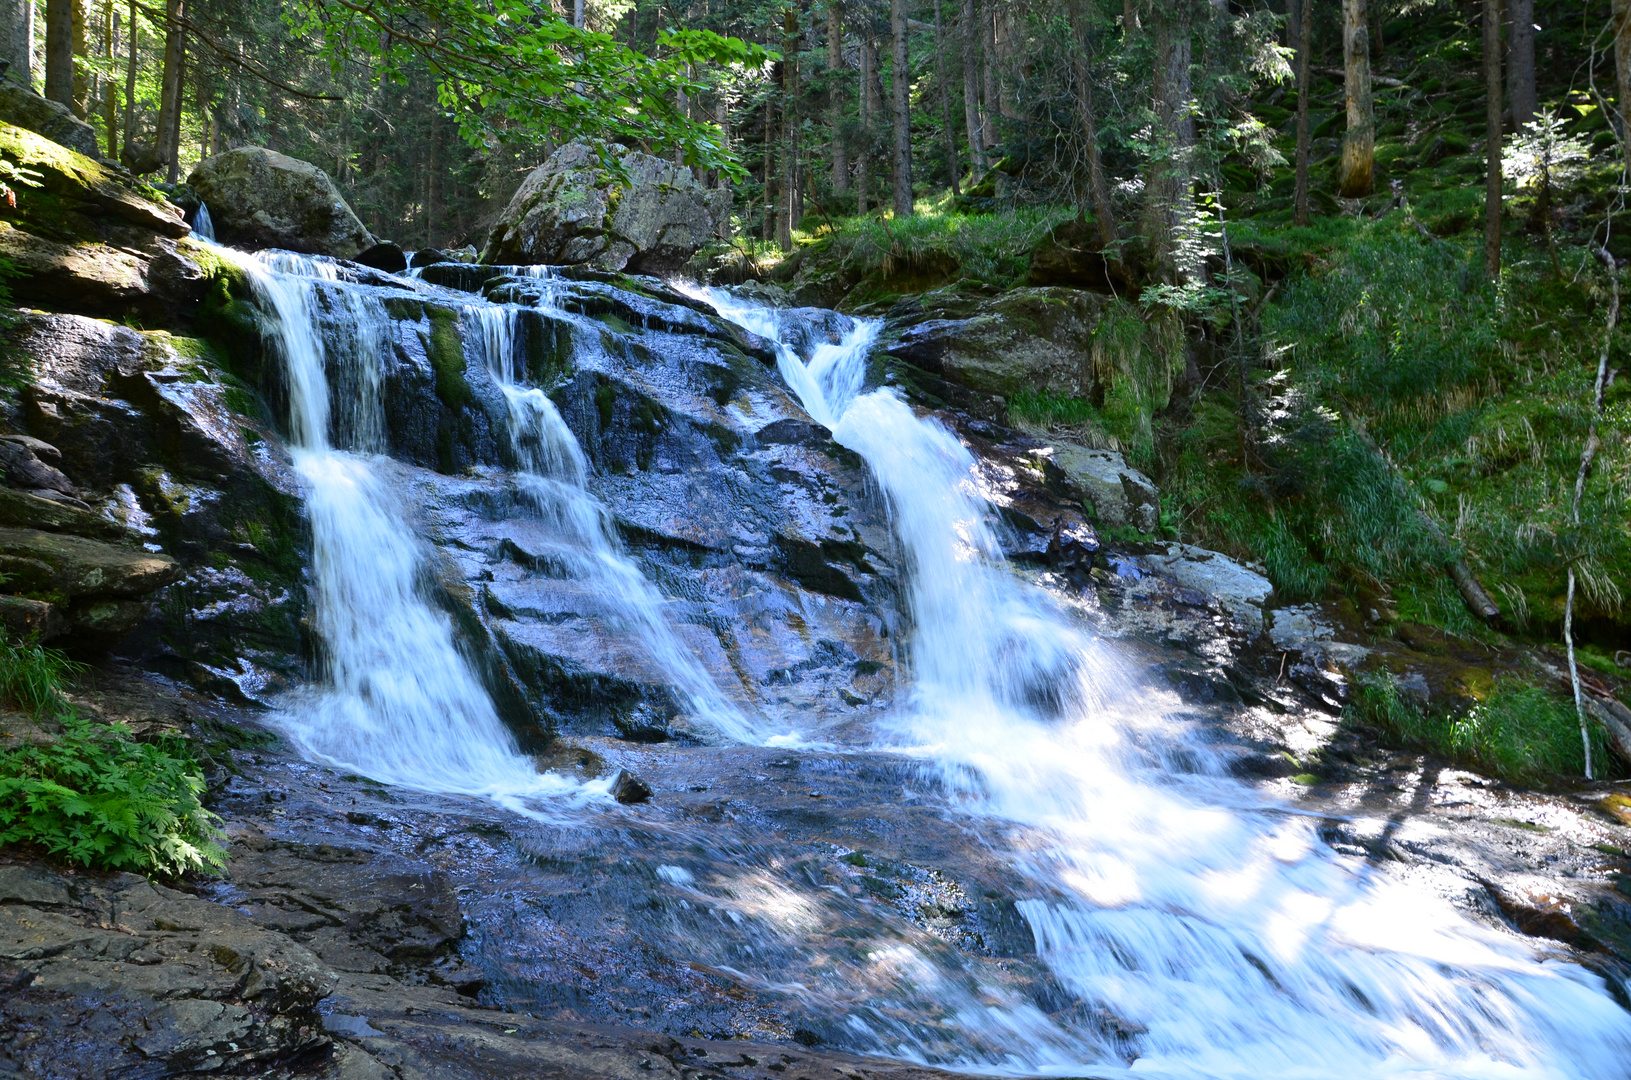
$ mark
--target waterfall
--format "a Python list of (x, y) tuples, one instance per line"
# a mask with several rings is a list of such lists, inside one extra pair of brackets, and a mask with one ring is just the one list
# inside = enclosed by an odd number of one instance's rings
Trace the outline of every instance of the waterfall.
[(196, 239), (212, 243), (216, 242), (216, 237), (212, 220), (206, 203), (200, 202), (198, 209), (195, 213), (192, 225), (193, 235)]
[(332, 264), (281, 253), (242, 260), (268, 318), (267, 343), (286, 368), (290, 403), (290, 454), (304, 484), (313, 540), (311, 583), (314, 624), (322, 646), (322, 685), (290, 695), (276, 722), (304, 755), (393, 784), (422, 790), (487, 796), (526, 813), (518, 799), (576, 790), (576, 784), (538, 772), (520, 752), (466, 659), (457, 651), (451, 619), (433, 606), (425, 594), (426, 552), (402, 516), (397, 499), (381, 475), (390, 462), (372, 455), (383, 449), (381, 362), (387, 318), (380, 304), (362, 289), (334, 286)]
[[(587, 489), (588, 464), (577, 441), (551, 400), (540, 387), (525, 385), (525, 372), (518, 369), (520, 307), (477, 303), (464, 308), (465, 323), (477, 332), (467, 336), (481, 346), (487, 369), (507, 399), (510, 441), (523, 469), (517, 479), (534, 514), (549, 526), (551, 573), (581, 583), (579, 616), (601, 621), (607, 641), (619, 652), (618, 669), (645, 673), (669, 686), (695, 718), (725, 737), (740, 742), (778, 741), (758, 730), (738, 708), (726, 700), (694, 654), (678, 638), (662, 614), (663, 598), (621, 549), (610, 513)], [(572, 318), (557, 310), (547, 292), (540, 306), (561, 318)], [(547, 278), (547, 267), (529, 267), (527, 276)], [(780, 742), (795, 741), (785, 734)]]
[[(840, 345), (819, 347), (807, 364), (783, 345), (779, 366), (812, 417), (833, 427), (835, 440), (862, 455), (887, 499), (907, 563), (914, 630), (912, 701), (879, 732), (888, 746), (933, 760), (968, 811), (1004, 824), (1017, 839), (1010, 859), (1034, 896), (1019, 903), (1041, 959), (1079, 1003), (1076, 1020), (1040, 1038), (1024, 1016), (999, 1004), (956, 1009), (956, 1019), (985, 1056), (946, 1063), (1007, 1072), (1122, 1074), (1186, 1078), (1333, 1077), (1624, 1077), (1631, 1048), (1631, 1022), (1598, 976), (1464, 917), (1447, 902), (1336, 854), (1318, 839), (1312, 820), (1267, 802), (1227, 775), (1203, 741), (1165, 713), (1104, 645), (1088, 635), (1041, 590), (1007, 571), (974, 477), (974, 458), (950, 430), (916, 414), (894, 390), (860, 393), (876, 323), (862, 320)], [(784, 340), (797, 312), (775, 312), (711, 290), (697, 291), (724, 316), (772, 340)], [(892, 1052), (927, 1057), (908, 1042)]]

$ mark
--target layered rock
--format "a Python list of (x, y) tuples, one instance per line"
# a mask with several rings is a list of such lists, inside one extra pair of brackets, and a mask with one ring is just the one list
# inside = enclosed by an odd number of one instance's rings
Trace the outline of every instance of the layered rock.
[(244, 249), (281, 248), (304, 253), (350, 259), (375, 245), (375, 240), (344, 199), (331, 177), (315, 165), (261, 147), (241, 147), (203, 160), (188, 178), (188, 183), (209, 208), (219, 242)]
[[(73, 503), (59, 490), (0, 492), (0, 547), (18, 566), (8, 587), (26, 600), (57, 605), (68, 620), (50, 624), (83, 645), (113, 642), (156, 613), (155, 631), (134, 648), (151, 661), (230, 693), (263, 690), (275, 673), (298, 670), (303, 662), (299, 614), (305, 595), (299, 582), (304, 534), (295, 486), (273, 430), (259, 418), (257, 402), (219, 372), (219, 359), (200, 341), (131, 329), (79, 316), (30, 314), (11, 330), (8, 346), (35, 360), (35, 379), (4, 412), (11, 434), (0, 437), (10, 483), (64, 482), (79, 496)], [(49, 615), (15, 603), (17, 618), (49, 623)], [(164, 586), (160, 604), (143, 599)]]
[(104, 164), (20, 127), (0, 124), (0, 153), (41, 175), (39, 188), (19, 187), (16, 207), (0, 207), (0, 255), (20, 271), (7, 281), (14, 299), (25, 304), (158, 326), (179, 326), (188, 323), (220, 272), (219, 260), (208, 250), (185, 239), (190, 231), (179, 212), (150, 189), (127, 181)]
[(482, 259), (487, 263), (585, 265), (599, 269), (661, 274), (677, 270), (728, 221), (731, 199), (729, 190), (704, 188), (688, 169), (639, 152), (622, 153), (615, 170), (606, 166), (592, 148), (574, 142), (561, 148), (526, 178), (494, 228)]

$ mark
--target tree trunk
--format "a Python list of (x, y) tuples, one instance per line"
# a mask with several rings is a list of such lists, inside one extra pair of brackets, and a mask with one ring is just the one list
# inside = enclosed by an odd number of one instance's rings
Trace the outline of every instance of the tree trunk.
[(1359, 198), (1369, 194), (1373, 185), (1375, 137), (1367, 19), (1367, 0), (1343, 0), (1343, 40), (1347, 129), (1342, 149), (1339, 177), (1339, 191), (1345, 198)]
[(792, 251), (792, 232), (798, 223), (796, 204), (800, 187), (798, 173), (799, 154), (797, 140), (798, 136), (797, 105), (799, 91), (798, 50), (800, 29), (797, 8), (789, 7), (783, 11), (782, 110), (782, 191), (778, 215), (777, 240), (784, 251)]
[(182, 14), (182, 0), (167, 0), (166, 8), (165, 45), (161, 85), (160, 109), (155, 136), (155, 147), (161, 163), (168, 163), (170, 130), (181, 103), (181, 52), (183, 31), (175, 22)]
[(1612, 14), (1617, 82), (1617, 95), (1620, 118), (1620, 129), (1622, 148), (1627, 157), (1627, 166), (1631, 170), (1631, 122), (1631, 88), (1631, 0), (1612, 0)]
[(828, 67), (831, 102), (831, 141), (832, 157), (831, 180), (833, 190), (841, 194), (849, 191), (850, 181), (847, 147), (843, 135), (845, 97), (840, 74), (843, 68), (842, 29), (842, 9), (838, 0), (828, 0), (827, 17)]
[(857, 213), (863, 216), (867, 213), (871, 191), (871, 166), (874, 146), (872, 128), (876, 102), (875, 91), (876, 48), (869, 24), (863, 32), (861, 55), (861, 85), (859, 97), (861, 133), (856, 162)]
[(963, 102), (969, 149), (976, 181), (988, 171), (989, 167), (980, 119), (979, 100), (979, 39), (975, 0), (962, 0), (960, 21), (963, 73)]
[(1508, 42), (1507, 93), (1514, 131), (1519, 131), (1536, 117), (1538, 109), (1535, 62), (1535, 29), (1534, 0), (1507, 0), (1510, 26)]
[[(1081, 9), (1081, 0), (1070, 0), (1067, 9), (1072, 35), (1070, 49), (1072, 57), (1075, 98), (1084, 139), (1090, 196), (1101, 247), (1111, 252), (1118, 238), (1111, 195), (1099, 147), (1090, 68), (1091, 48)], [(1084, 201), (1078, 198), (1078, 206)]]
[(1296, 0), (1299, 26), (1296, 75), (1298, 96), (1296, 135), (1294, 205), (1293, 225), (1306, 226), (1310, 223), (1309, 204), (1310, 127), (1309, 117), (1311, 84), (1310, 67), (1313, 38), (1313, 0)]
[(893, 131), (893, 210), (897, 218), (910, 217), (913, 212), (913, 194), (911, 158), (910, 109), (909, 21), (907, 0), (891, 0)]
[(952, 120), (949, 85), (946, 75), (944, 32), (942, 17), (942, 0), (934, 0), (936, 60), (936, 80), (939, 87), (942, 110), (942, 125), (946, 147), (947, 169), (950, 188), (954, 196), (960, 195), (960, 169), (957, 145), (956, 128)]
[(137, 18), (137, 0), (129, 0), (128, 12), (127, 57), (125, 91), (123, 136), (121, 160), (133, 158), (134, 152), (133, 144), (135, 111), (135, 93), (138, 69), (140, 41), (140, 28)]
[[(84, 60), (89, 60), (86, 6), (90, 0), (73, 0), (72, 9), (73, 57)], [(80, 64), (75, 64), (73, 75), (74, 95), (73, 108), (75, 115), (81, 119), (88, 119), (91, 90), (90, 72)]]
[(991, 119), (993, 112), (999, 109), (994, 7), (997, 0), (983, 0), (980, 6), (982, 41), (981, 73), (982, 81), (981, 129), (988, 154), (996, 143), (995, 132)]
[[(716, 107), (716, 118), (721, 134), (721, 147), (725, 152), (730, 153), (732, 142), (729, 99), (725, 91), (722, 87), (718, 92)], [(721, 189), (728, 189), (732, 186), (729, 176), (724, 170), (720, 170), (716, 179), (716, 186)], [(728, 215), (726, 220), (721, 223), (722, 235), (729, 234), (729, 220)]]
[[(184, 32), (178, 32), (177, 69), (174, 106), (171, 113), (169, 130), (166, 139), (167, 182), (172, 184), (179, 183), (179, 155), (183, 89), (185, 85), (186, 63), (185, 39)], [(185, 0), (178, 5), (178, 16), (184, 13)]]
[(1191, 25), (1188, 6), (1180, 3), (1151, 14), (1156, 57), (1152, 79), (1153, 103), (1159, 128), (1157, 134), (1160, 148), (1151, 158), (1146, 186), (1146, 233), (1155, 262), (1173, 282), (1189, 281), (1199, 270), (1193, 245), (1185, 242), (1192, 230), (1193, 188), (1192, 162), (1195, 126), (1188, 110), (1190, 91)]
[(0, 53), (0, 60), (6, 63), (6, 77), (23, 86), (32, 88), (32, 62), (34, 27), (34, 0), (0, 0)]
[(45, 72), (45, 97), (71, 108), (74, 104), (73, 93), (73, 18), (74, 0), (47, 0), (46, 15)]
[(767, 95), (764, 111), (763, 177), (764, 197), (762, 237), (767, 244), (775, 237), (778, 201), (775, 197), (775, 180), (774, 151), (776, 126), (773, 93)]
[(1493, 278), (1499, 276), (1501, 263), (1502, 202), (1503, 189), (1501, 153), (1503, 104), (1502, 99), (1502, 81), (1501, 0), (1483, 0), (1483, 51), (1486, 98), (1486, 197), (1485, 264), (1487, 274)]
[(113, 9), (113, 0), (104, 0), (103, 18), (104, 36), (103, 60), (108, 74), (102, 76), (102, 109), (106, 132), (107, 156), (113, 159), (118, 158), (118, 109), (116, 83), (111, 73), (115, 70), (115, 40), (119, 25), (118, 18)]

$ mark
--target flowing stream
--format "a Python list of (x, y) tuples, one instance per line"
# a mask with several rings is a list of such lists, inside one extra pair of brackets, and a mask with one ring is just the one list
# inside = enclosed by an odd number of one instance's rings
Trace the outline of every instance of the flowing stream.
[[(1464, 918), (1448, 904), (1330, 852), (1307, 818), (1266, 802), (1231, 777), (1193, 728), (1167, 715), (1104, 645), (1005, 564), (974, 474), (975, 459), (953, 434), (887, 389), (865, 392), (865, 362), (879, 325), (860, 319), (839, 343), (818, 343), (805, 358), (783, 344), (778, 368), (809, 414), (868, 462), (906, 557), (911, 700), (877, 727), (873, 749), (916, 755), (943, 775), (957, 813), (1007, 826), (1020, 905), (1042, 960), (1080, 1004), (1074, 1022), (1052, 1018), (1008, 995), (948, 991), (941, 1003), (967, 1042), (950, 1055), (896, 1031), (863, 1044), (889, 1053), (989, 1072), (1187, 1077), (1624, 1077), (1631, 1054), (1631, 1021), (1596, 975)], [(336, 284), (327, 264), (281, 255), (248, 263), (271, 323), (269, 339), (286, 367), (294, 466), (308, 488), (315, 623), (324, 645), (325, 679), (287, 703), (280, 723), (305, 755), (403, 786), (488, 797), (529, 813), (537, 800), (585, 789), (538, 773), (518, 749), (455, 640), (451, 620), (426, 598), (427, 557), (390, 485), (379, 409), (385, 311), (366, 289)], [(602, 621), (660, 672), (685, 707), (737, 742), (787, 740), (785, 723), (737, 709), (664, 621), (661, 597), (618, 546), (608, 512), (589, 494), (586, 459), (553, 403), (518, 367), (517, 309), (474, 301), (464, 315), (507, 402), (517, 484), (552, 538), (547, 557), (596, 604)], [(802, 341), (800, 315), (757, 307), (712, 290), (701, 294), (724, 316), (776, 342)], [(933, 988), (936, 972), (916, 969), (901, 977)]]
[[(1597, 976), (1569, 963), (1538, 959), (1527, 945), (1474, 924), (1441, 901), (1372, 877), (1322, 844), (1310, 820), (1258, 802), (1185, 727), (1170, 722), (1107, 651), (1059, 611), (1048, 595), (1008, 571), (977, 488), (972, 455), (947, 428), (919, 416), (891, 389), (860, 393), (876, 325), (861, 320), (842, 343), (817, 345), (806, 362), (784, 344), (778, 365), (811, 414), (866, 460), (889, 503), (894, 528), (908, 557), (913, 699), (880, 733), (889, 744), (931, 758), (962, 798), (964, 811), (1032, 827), (1031, 842), (1009, 856), (1037, 894), (1019, 905), (1049, 969), (1092, 1011), (1114, 1019), (1040, 1037), (1022, 1018), (1000, 1009), (966, 1010), (958, 1019), (1006, 1053), (967, 1065), (1070, 1074), (1136, 1058), (1136, 1074), (1190, 1077), (1624, 1077), (1631, 1022)], [(702, 292), (722, 315), (772, 340), (787, 342), (801, 317)]]
[[(335, 284), (332, 264), (282, 253), (243, 262), (270, 317), (266, 338), (285, 366), (290, 407), (290, 454), (304, 484), (313, 542), (311, 575), (315, 626), (323, 644), (324, 684), (297, 694), (280, 715), (281, 726), (305, 755), (385, 781), (416, 789), (485, 796), (521, 810), (523, 797), (563, 795), (578, 786), (539, 771), (519, 751), (470, 664), (456, 647), (451, 619), (425, 598), (426, 556), (379, 471), (389, 463), (374, 456), (384, 447), (380, 397), (383, 333), (388, 320), (381, 305), (364, 291)], [(331, 385), (330, 365), (346, 391)], [(337, 436), (350, 448), (332, 445)]]

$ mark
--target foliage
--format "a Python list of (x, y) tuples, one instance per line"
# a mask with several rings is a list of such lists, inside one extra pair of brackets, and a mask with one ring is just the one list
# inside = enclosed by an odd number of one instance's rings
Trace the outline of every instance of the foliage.
[(323, 52), (336, 67), (359, 55), (371, 61), (379, 78), (402, 83), (422, 63), (436, 79), (439, 105), (455, 114), (465, 137), (474, 143), (517, 140), (539, 146), (583, 136), (602, 144), (619, 142), (681, 148), (686, 163), (741, 175), (740, 166), (726, 150), (715, 125), (693, 119), (679, 106), (685, 95), (702, 93), (707, 87), (692, 75), (701, 68), (735, 65), (761, 67), (776, 57), (769, 50), (705, 30), (672, 29), (659, 32), (650, 55), (635, 51), (608, 34), (577, 27), (546, 4), (531, 0), (311, 0), (293, 25), (297, 34), (321, 34)]
[[(1397, 746), (1439, 755), (1512, 782), (1531, 783), (1583, 776), (1584, 756), (1576, 710), (1569, 699), (1511, 675), (1498, 678), (1486, 696), (1461, 716), (1428, 711), (1401, 689), (1396, 679), (1384, 672), (1365, 675), (1357, 682), (1347, 718), (1372, 724)], [(1602, 730), (1594, 725), (1589, 732), (1594, 762), (1612, 762)]]
[(62, 681), (78, 668), (62, 654), (38, 645), (0, 641), (0, 694), (42, 721), (56, 721), (63, 730), (47, 743), (25, 742), (0, 750), (0, 844), (30, 843), (78, 865), (173, 875), (217, 871), (226, 864), (215, 816), (202, 807), (205, 784), (184, 740), (169, 735), (154, 742), (137, 742), (125, 725), (93, 723), (78, 716), (61, 692)]
[(859, 278), (876, 273), (888, 278), (917, 267), (934, 266), (979, 282), (1005, 287), (1023, 284), (1029, 269), (1030, 253), (1070, 212), (1061, 208), (1020, 208), (992, 213), (965, 213), (943, 210), (918, 213), (909, 218), (848, 218), (817, 240), (823, 261), (838, 262)]

